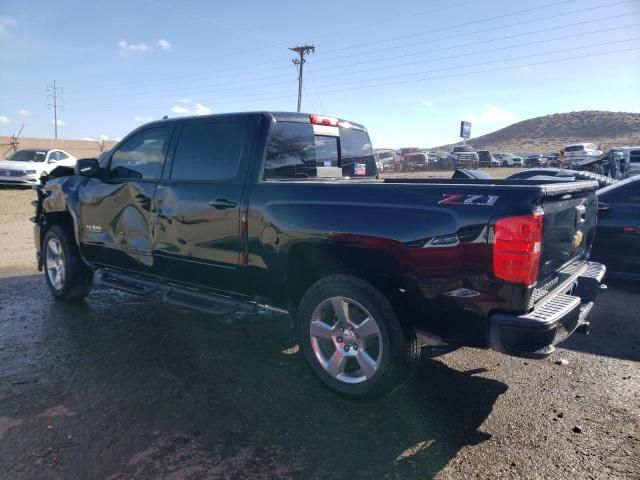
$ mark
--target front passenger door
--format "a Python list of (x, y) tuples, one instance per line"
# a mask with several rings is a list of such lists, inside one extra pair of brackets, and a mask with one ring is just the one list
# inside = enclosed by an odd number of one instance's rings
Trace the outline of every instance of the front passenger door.
[(123, 142), (109, 155), (106, 168), (100, 178), (91, 178), (80, 192), (80, 235), (83, 254), (90, 260), (103, 265), (148, 273), (153, 273), (151, 245), (155, 223), (153, 200), (158, 182), (161, 178), (171, 131), (171, 125), (163, 125), (145, 129), (134, 134)]

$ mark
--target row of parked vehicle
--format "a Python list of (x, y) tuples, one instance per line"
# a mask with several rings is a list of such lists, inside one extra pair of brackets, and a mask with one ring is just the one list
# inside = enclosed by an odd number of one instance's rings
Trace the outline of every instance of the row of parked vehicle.
[(384, 149), (379, 149), (374, 152), (379, 171), (391, 170), (402, 171), (428, 170), (435, 169), (454, 170), (458, 168), (470, 168), (474, 169), (486, 167), (522, 167), (527, 164), (522, 157), (510, 152), (493, 153), (487, 150), (476, 150), (472, 145), (461, 145), (453, 147), (449, 152), (437, 151), (431, 151), (414, 147), (402, 148), (398, 150)]
[(404, 171), (438, 169), (453, 170), (459, 168), (513, 167), (520, 168), (542, 168), (546, 167), (567, 168), (576, 168), (580, 170), (588, 170), (601, 174), (622, 177), (630, 176), (640, 173), (640, 147), (624, 147), (614, 148), (604, 152), (592, 143), (580, 143), (566, 146), (559, 152), (534, 153), (519, 155), (508, 152), (492, 152), (488, 150), (477, 150), (471, 145), (458, 145), (446, 152), (410, 147), (397, 150), (387, 149), (379, 149), (374, 152), (379, 171), (392, 170)]

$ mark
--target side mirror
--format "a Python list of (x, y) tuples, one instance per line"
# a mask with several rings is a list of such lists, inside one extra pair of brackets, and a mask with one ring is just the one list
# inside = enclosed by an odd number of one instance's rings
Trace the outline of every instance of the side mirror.
[(93, 158), (78, 159), (75, 168), (75, 174), (88, 177), (94, 177), (98, 175), (99, 169), (99, 163), (97, 159)]

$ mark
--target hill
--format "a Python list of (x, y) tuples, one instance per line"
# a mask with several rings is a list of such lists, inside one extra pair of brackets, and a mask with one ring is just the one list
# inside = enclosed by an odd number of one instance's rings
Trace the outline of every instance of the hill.
[[(615, 146), (623, 146), (640, 145), (640, 113), (613, 112), (607, 111), (582, 111), (576, 112), (561, 113), (524, 120), (494, 132), (472, 139), (467, 142), (477, 149), (485, 149), (493, 151), (532, 152), (539, 152), (556, 151), (568, 144), (585, 142), (596, 143), (603, 149)], [(451, 144), (434, 148), (441, 151), (452, 146)]]

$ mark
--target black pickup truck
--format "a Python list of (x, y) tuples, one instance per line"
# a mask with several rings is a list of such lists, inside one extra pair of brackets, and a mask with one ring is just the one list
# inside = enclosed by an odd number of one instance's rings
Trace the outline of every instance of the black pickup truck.
[(526, 358), (546, 358), (558, 343), (575, 331), (588, 332), (587, 315), (602, 285), (605, 266), (587, 261), (595, 230), (597, 206), (596, 182), (551, 183), (513, 180), (378, 180), (369, 135), (362, 125), (330, 117), (293, 113), (257, 112), (164, 120), (147, 124), (132, 132), (101, 160), (81, 159), (73, 171), (61, 169), (38, 192), (34, 231), (38, 263), (55, 298), (72, 301), (90, 294), (95, 274), (104, 285), (138, 294), (161, 293), (166, 302), (215, 314), (268, 308), (292, 315), (301, 349), (314, 372), (327, 386), (342, 394), (360, 397), (391, 391), (405, 376), (424, 345), (456, 345), (488, 348)]

